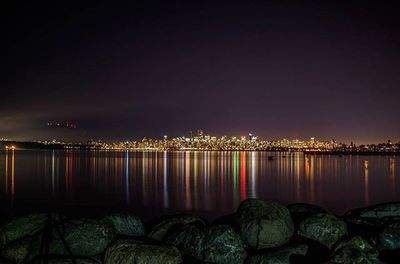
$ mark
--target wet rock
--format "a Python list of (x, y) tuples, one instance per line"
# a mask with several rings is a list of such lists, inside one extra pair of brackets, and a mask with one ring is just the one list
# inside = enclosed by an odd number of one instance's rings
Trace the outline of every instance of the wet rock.
[(390, 217), (400, 217), (400, 202), (395, 202), (391, 203), (387, 203), (379, 204), (363, 208), (360, 208), (351, 210), (345, 214), (348, 217), (354, 217), (368, 219), (382, 219)]
[(392, 217), (384, 219), (386, 227), (388, 227), (400, 230), (400, 218), (398, 217)]
[(323, 208), (313, 204), (301, 203), (294, 203), (296, 204), (291, 204), (287, 206), (288, 209), (291, 215), (293, 221), (295, 225), (295, 227), (298, 227), (301, 222), (307, 218), (308, 218), (316, 214), (323, 213), (327, 213), (327, 211)]
[(292, 255), (302, 255), (302, 256), (306, 255), (308, 247), (307, 245), (299, 245), (297, 246), (287, 247), (277, 250), (263, 254), (257, 254), (252, 256), (246, 260), (246, 264), (289, 264), (291, 263), (290, 258)]
[(3, 247), (0, 252), (1, 257), (8, 260), (12, 261), (14, 263), (22, 263), (27, 261), (31, 259), (39, 254), (40, 242), (39, 236), (29, 236), (12, 242)]
[(304, 220), (299, 226), (298, 235), (311, 239), (315, 240), (325, 245), (329, 248), (333, 247), (332, 246), (338, 239), (347, 234), (347, 227), (345, 222), (341, 220), (330, 214), (322, 213), (323, 214), (318, 214)]
[(375, 264), (382, 263), (375, 257), (373, 257), (368, 255), (364, 252), (360, 250), (350, 247), (343, 247), (335, 253), (330, 262), (331, 263), (343, 263), (347, 264), (360, 263), (366, 263), (370, 264), (377, 263)]
[(171, 264), (177, 264), (182, 262), (182, 258), (181, 254), (178, 249), (172, 246), (162, 245), (158, 245), (144, 244), (143, 242), (135, 240), (119, 240), (114, 243), (106, 250), (104, 258), (104, 263), (107, 264)]
[(205, 225), (206, 224), (204, 220), (199, 217), (193, 215), (187, 214), (189, 215), (175, 215), (169, 216), (162, 220), (149, 231), (148, 237), (161, 241), (170, 229), (174, 227), (174, 226), (181, 225), (198, 222), (199, 223), (203, 225)]
[(398, 229), (390, 228), (386, 228), (383, 232), (379, 234), (378, 238), (379, 248), (383, 250), (387, 250), (400, 249), (400, 230)]
[(21, 217), (16, 218), (7, 223), (0, 226), (0, 248), (10, 242), (17, 240), (26, 236), (32, 236), (41, 231), (44, 227), (47, 217), (45, 214), (32, 214)]
[(333, 255), (331, 259), (331, 263), (350, 263), (348, 264), (355, 263), (380, 263), (378, 258), (379, 252), (371, 246), (371, 244), (359, 236), (351, 238), (348, 242), (341, 242), (335, 247)]
[[(79, 256), (93, 256), (102, 253), (106, 248), (115, 238), (116, 232), (112, 224), (109, 220), (100, 220), (84, 219), (67, 224), (64, 236), (65, 240), (73, 254)], [(50, 252), (53, 254), (60, 254), (65, 255), (69, 253), (65, 248), (60, 238), (56, 236), (56, 240), (50, 245)]]
[(215, 225), (207, 228), (203, 231), (200, 245), (199, 256), (200, 259), (206, 262), (218, 263), (223, 264), (231, 264), (242, 263), (246, 257), (245, 245), (238, 234), (235, 233), (231, 226), (225, 225)]
[(348, 229), (348, 233), (351, 237), (352, 236), (375, 237), (379, 235), (379, 233), (383, 231), (384, 227), (384, 225), (383, 224), (362, 219), (354, 218), (350, 219), (345, 217), (344, 221), (346, 222)]
[[(76, 257), (74, 259), (75, 262), (74, 263), (70, 256), (59, 256), (57, 257), (48, 259), (48, 264), (75, 264), (73, 263), (80, 264), (98, 264), (102, 262), (100, 261), (95, 259)], [(34, 264), (42, 264), (43, 262), (43, 260), (36, 260), (30, 263)]]
[(247, 254), (245, 249), (245, 245), (238, 234), (228, 225), (214, 225), (201, 229), (192, 224), (189, 224), (175, 230), (167, 235), (165, 241), (169, 244), (173, 245), (180, 249), (184, 254), (189, 255), (197, 259), (205, 262), (234, 264), (243, 262)]
[(141, 219), (138, 217), (132, 214), (115, 214), (105, 217), (110, 220), (113, 224), (115, 229), (116, 229), (117, 234), (136, 237), (144, 236), (145, 234), (145, 227)]
[(186, 224), (188, 225), (181, 226), (176, 228), (165, 236), (164, 241), (168, 244), (175, 246), (179, 249), (186, 255), (193, 256), (195, 257), (200, 255), (200, 247), (202, 239), (202, 233), (200, 229), (196, 226), (192, 224)]
[(288, 209), (284, 206), (276, 202), (258, 200), (256, 199), (249, 199), (242, 202), (239, 207), (236, 214), (238, 227), (239, 226), (241, 238), (251, 247), (257, 249), (278, 247), (288, 242), (294, 233), (294, 226)]

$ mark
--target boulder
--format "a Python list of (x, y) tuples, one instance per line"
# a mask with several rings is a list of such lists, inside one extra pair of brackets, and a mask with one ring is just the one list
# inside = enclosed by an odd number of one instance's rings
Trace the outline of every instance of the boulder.
[(244, 260), (247, 254), (245, 249), (245, 245), (238, 234), (228, 225), (214, 225), (201, 229), (191, 223), (175, 230), (167, 235), (165, 241), (169, 244), (173, 245), (180, 249), (185, 254), (193, 257), (198, 260), (201, 260), (205, 262), (228, 264), (243, 263)]
[(388, 221), (385, 221), (386, 227), (388, 227), (400, 230), (400, 218), (396, 217), (392, 217), (386, 220)]
[(291, 214), (304, 214), (309, 215), (311, 216), (316, 214), (321, 213), (327, 212), (327, 210), (319, 206), (313, 204), (305, 203), (296, 203), (292, 204), (286, 205)]
[(248, 199), (241, 203), (236, 213), (236, 219), (240, 232), (241, 237), (246, 244), (255, 249), (272, 248), (280, 246), (288, 242), (294, 233), (294, 226), (288, 209), (284, 206), (277, 202), (265, 201), (254, 199)]
[(333, 215), (326, 213), (321, 213), (313, 216), (304, 220), (299, 226), (298, 235), (311, 239), (315, 240), (330, 248), (338, 239), (347, 234), (347, 227), (345, 222), (337, 218)]
[(334, 250), (333, 255), (331, 259), (331, 263), (349, 263), (347, 264), (356, 263), (380, 263), (378, 258), (379, 252), (371, 246), (372, 245), (359, 236), (351, 238), (348, 242), (342, 242), (338, 243)]
[(302, 221), (316, 214), (323, 213), (328, 213), (326, 212), (328, 211), (323, 208), (313, 204), (303, 203), (294, 203), (296, 204), (291, 204), (287, 206), (288, 209), (290, 213), (296, 228), (297, 228)]
[(172, 246), (162, 245), (144, 244), (143, 242), (135, 240), (119, 240), (114, 243), (106, 250), (104, 258), (104, 263), (107, 264), (177, 264), (182, 262), (182, 258), (181, 254), (178, 249)]
[(206, 223), (204, 220), (199, 217), (192, 215), (188, 214), (186, 215), (174, 215), (166, 217), (163, 219), (151, 229), (148, 235), (150, 238), (161, 241), (170, 229), (176, 226), (182, 225), (190, 223), (194, 223), (196, 222), (205, 225)]
[(23, 263), (33, 258), (39, 254), (40, 244), (40, 236), (28, 236), (12, 242), (3, 247), (0, 252), (1, 257), (5, 259), (9, 260), (14, 263)]
[(384, 203), (371, 206), (363, 208), (354, 209), (349, 211), (345, 214), (346, 217), (357, 218), (372, 219), (376, 219), (380, 220), (386, 218), (396, 217), (400, 217), (400, 202), (394, 202), (390, 203)]
[(202, 238), (200, 244), (200, 248), (198, 258), (206, 262), (225, 264), (238, 264), (243, 262), (247, 254), (245, 249), (245, 245), (238, 234), (235, 233), (231, 226), (225, 225), (216, 225), (205, 228), (202, 233)]
[[(80, 264), (97, 264), (102, 263), (99, 261), (94, 259), (77, 257), (78, 258), (74, 258), (74, 261), (76, 262), (73, 262), (70, 256), (57, 256), (56, 258), (52, 258), (48, 259), (48, 264), (75, 264), (73, 263)], [(44, 263), (43, 260), (39, 261), (40, 260), (36, 260), (30, 263), (35, 264), (40, 264)]]
[(378, 239), (378, 244), (380, 249), (383, 250), (389, 250), (400, 249), (400, 231), (399, 229), (389, 228), (385, 228), (382, 233), (379, 234)]
[(168, 244), (172, 245), (180, 249), (183, 254), (195, 257), (200, 255), (200, 248), (202, 237), (202, 231), (196, 226), (192, 224), (188, 224), (183, 226), (180, 226), (171, 231), (165, 236), (164, 241)]
[(46, 214), (32, 214), (16, 218), (0, 226), (0, 248), (9, 243), (13, 241), (17, 240), (26, 236), (32, 236), (38, 233), (44, 228), (47, 218)]
[(252, 256), (246, 260), (246, 264), (289, 264), (291, 263), (290, 258), (292, 255), (302, 255), (302, 256), (306, 255), (308, 247), (307, 245), (299, 245), (295, 246), (287, 247), (276, 250), (275, 251), (262, 254), (257, 254)]
[(145, 235), (145, 227), (141, 219), (138, 217), (132, 214), (115, 214), (111, 215), (106, 217), (106, 218), (111, 221), (113, 225), (116, 230), (117, 234), (136, 237), (140, 237)]
[[(63, 236), (71, 251), (74, 255), (81, 256), (88, 256), (86, 257), (94, 256), (103, 252), (106, 248), (115, 238), (116, 232), (111, 222), (107, 220), (82, 219), (82, 220), (72, 222), (67, 224), (65, 232)], [(56, 237), (55, 241), (50, 244), (50, 252), (53, 254), (58, 254), (65, 255), (69, 253), (65, 248), (60, 238)]]

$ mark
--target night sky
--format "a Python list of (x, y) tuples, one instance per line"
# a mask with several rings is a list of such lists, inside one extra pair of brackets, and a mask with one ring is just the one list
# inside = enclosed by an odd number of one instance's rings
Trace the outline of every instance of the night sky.
[[(115, 1), (50, 1), (16, 1), (15, 6), (2, 6), (1, 11), (0, 136), (18, 140), (56, 139), (71, 140), (101, 139), (106, 140), (133, 140), (145, 137), (180, 136), (199, 129), (214, 135), (246, 135), (249, 131), (263, 139), (300, 138), (335, 139), (347, 142), (376, 142), (400, 139), (400, 9), (384, 1), (164, 1), (132, 1), (128, 4)], [(77, 123), (78, 129), (51, 128), (46, 125), (48, 121)]]

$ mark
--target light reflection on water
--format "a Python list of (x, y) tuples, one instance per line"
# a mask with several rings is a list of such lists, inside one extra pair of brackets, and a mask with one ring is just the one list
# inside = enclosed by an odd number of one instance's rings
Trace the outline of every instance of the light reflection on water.
[[(29, 209), (68, 206), (83, 206), (101, 208), (144, 208), (153, 209), (166, 208), (176, 210), (205, 212), (217, 215), (234, 211), (240, 201), (249, 198), (274, 199), (285, 203), (302, 202), (314, 203), (327, 207), (337, 213), (342, 213), (348, 209), (386, 201), (399, 200), (399, 157), (384, 156), (349, 156), (307, 155), (297, 152), (224, 152), (208, 151), (154, 152), (104, 151), (8, 151), (0, 152), (1, 207), (8, 212), (29, 207)], [(267, 159), (271, 155), (275, 158), (271, 161)]]

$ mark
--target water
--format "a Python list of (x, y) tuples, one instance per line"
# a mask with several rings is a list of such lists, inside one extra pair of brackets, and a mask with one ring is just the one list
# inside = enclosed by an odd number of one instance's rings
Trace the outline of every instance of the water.
[[(400, 200), (400, 184), (399, 157), (385, 156), (359, 156), (305, 155), (300, 152), (221, 152), (214, 151), (148, 152), (107, 151), (39, 151), (17, 150), (0, 153), (0, 205), (4, 214), (10, 214), (50, 209), (69, 210), (82, 213), (124, 210), (134, 211), (153, 216), (166, 211), (185, 211), (196, 212), (207, 217), (212, 217), (233, 212), (241, 201), (247, 198), (256, 198), (277, 200), (285, 203), (306, 202), (318, 204), (340, 214), (351, 208), (359, 207), (375, 203)], [(273, 160), (269, 160), (267, 156), (274, 156)]]

